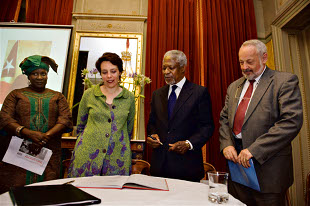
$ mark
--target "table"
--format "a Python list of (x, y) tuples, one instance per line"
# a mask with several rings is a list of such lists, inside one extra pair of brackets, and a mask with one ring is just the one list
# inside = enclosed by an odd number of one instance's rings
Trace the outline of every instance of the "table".
[[(139, 206), (155, 206), (159, 205), (166, 206), (166, 205), (170, 206), (175, 205), (175, 206), (190, 205), (199, 205), (203, 206), (210, 205), (219, 205), (208, 201), (208, 185), (201, 183), (166, 178), (169, 187), (169, 191), (144, 190), (130, 189), (100, 189), (80, 188), (83, 190), (101, 199), (101, 205), (126, 206), (126, 205)], [(71, 180), (75, 180), (73, 185), (77, 184), (80, 178), (66, 178), (57, 180), (49, 181), (33, 184), (34, 185), (39, 185), (62, 184)], [(8, 191), (0, 196), (0, 205), (12, 205)], [(224, 206), (245, 205), (230, 195), (228, 203), (222, 205)], [(109, 178), (108, 176), (103, 178)]]

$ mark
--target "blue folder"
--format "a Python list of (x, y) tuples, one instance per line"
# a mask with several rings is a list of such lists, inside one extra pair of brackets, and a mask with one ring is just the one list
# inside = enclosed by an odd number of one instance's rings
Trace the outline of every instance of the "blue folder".
[(249, 161), (251, 166), (248, 168), (246, 168), (241, 165), (237, 163), (235, 163), (229, 160), (228, 161), (229, 168), (230, 172), (231, 180), (238, 183), (246, 186), (258, 191), (260, 191), (260, 187), (258, 181), (252, 158)]

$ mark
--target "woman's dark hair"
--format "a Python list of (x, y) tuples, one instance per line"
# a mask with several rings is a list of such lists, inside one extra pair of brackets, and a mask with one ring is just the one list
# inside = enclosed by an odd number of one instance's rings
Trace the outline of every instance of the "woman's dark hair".
[(100, 74), (101, 74), (101, 63), (104, 61), (108, 61), (114, 65), (116, 65), (117, 66), (120, 73), (124, 72), (123, 71), (123, 62), (121, 58), (116, 54), (114, 53), (107, 52), (105, 53), (97, 60), (95, 65)]

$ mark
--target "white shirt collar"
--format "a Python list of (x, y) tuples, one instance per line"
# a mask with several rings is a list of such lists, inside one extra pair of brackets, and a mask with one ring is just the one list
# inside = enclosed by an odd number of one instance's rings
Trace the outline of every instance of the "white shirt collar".
[(266, 64), (263, 71), (256, 79), (255, 77), (255, 84), (258, 84), (262, 76), (266, 69)]
[[(177, 99), (179, 95), (182, 89), (182, 88), (184, 85), (186, 81), (186, 79), (184, 75), (183, 79), (176, 84), (173, 84), (177, 86), (177, 89), (176, 87), (175, 92), (177, 97)], [(168, 99), (172, 91), (172, 86), (174, 85), (169, 85), (168, 97)]]
[[(175, 84), (178, 88), (182, 89), (183, 85), (184, 85), (186, 80), (185, 75), (182, 80)], [(171, 87), (174, 85), (170, 85), (170, 90), (171, 88)]]

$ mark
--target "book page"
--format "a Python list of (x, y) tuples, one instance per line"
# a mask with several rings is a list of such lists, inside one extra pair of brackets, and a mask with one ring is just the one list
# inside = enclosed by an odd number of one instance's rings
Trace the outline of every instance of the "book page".
[(85, 188), (116, 188), (121, 189), (125, 183), (128, 178), (128, 176), (124, 176), (117, 175), (113, 176), (97, 176), (87, 177), (81, 178), (75, 181), (74, 185), (78, 187)]
[(134, 174), (130, 176), (129, 177), (124, 187), (129, 187), (144, 189), (148, 189), (146, 188), (152, 189), (165, 190), (169, 190), (168, 187), (166, 180), (163, 178), (156, 177), (139, 174)]
[(5, 154), (2, 161), (11, 164), (25, 169), (40, 175), (42, 175), (51, 156), (52, 155), (52, 151), (44, 147), (43, 146), (39, 154), (35, 155), (31, 153), (29, 149), (29, 145), (33, 143), (29, 141), (19, 138), (13, 135), (10, 143), (8, 149)]

